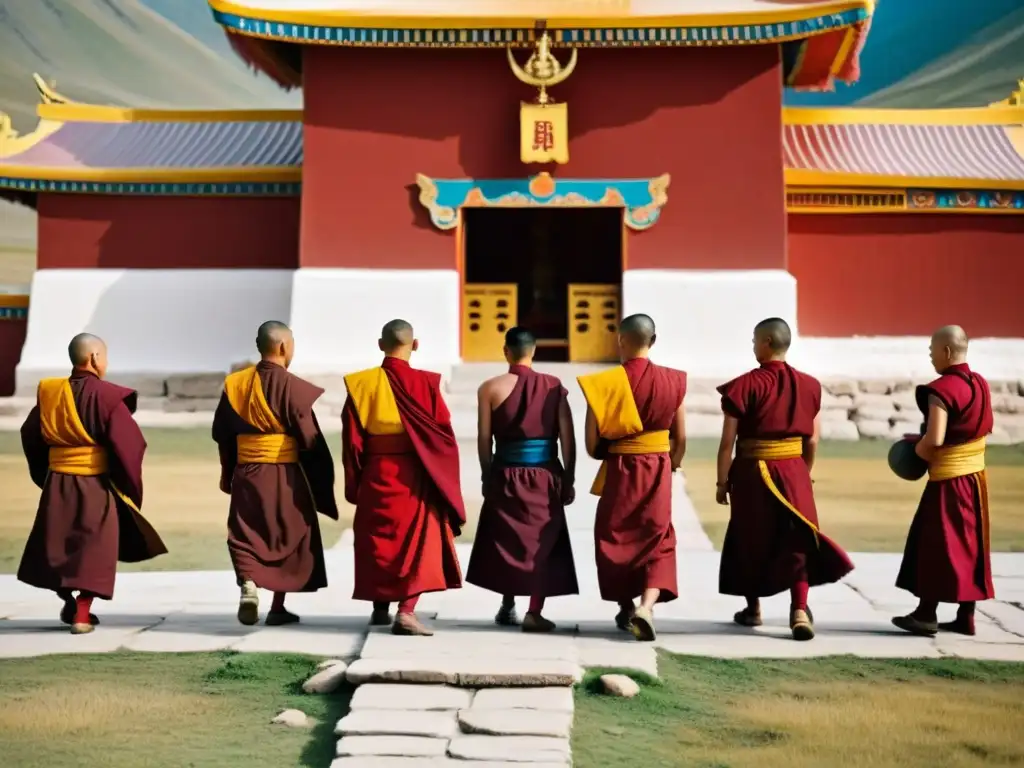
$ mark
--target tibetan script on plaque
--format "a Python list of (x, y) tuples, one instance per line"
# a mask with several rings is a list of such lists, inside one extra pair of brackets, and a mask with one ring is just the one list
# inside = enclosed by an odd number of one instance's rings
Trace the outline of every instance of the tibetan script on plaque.
[(565, 164), (569, 161), (568, 137), (567, 105), (563, 103), (551, 104), (522, 103), (520, 120), (521, 124), (521, 162), (526, 163), (553, 163)]

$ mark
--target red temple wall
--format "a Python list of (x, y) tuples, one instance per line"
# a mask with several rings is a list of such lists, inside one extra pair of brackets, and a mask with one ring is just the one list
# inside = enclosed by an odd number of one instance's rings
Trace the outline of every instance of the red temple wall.
[(12, 396), (15, 391), (15, 371), (20, 359), (27, 331), (27, 321), (23, 319), (0, 319), (0, 397)]
[[(436, 178), (523, 178), (543, 169), (519, 161), (519, 104), (537, 93), (514, 78), (503, 50), (411, 50), (306, 46), (303, 51), (305, 116), (301, 265), (307, 267), (456, 268), (455, 234), (436, 231), (417, 199), (416, 173)], [(630, 233), (629, 268), (785, 268), (785, 218), (781, 132), (781, 70), (776, 45), (713, 48), (582, 49), (575, 73), (552, 93), (569, 104), (570, 163), (552, 170), (562, 177), (651, 177), (671, 173), (668, 201), (657, 224), (644, 233)]]
[(38, 201), (38, 268), (184, 268), (296, 268), (298, 264), (298, 241), (300, 198), (214, 197), (176, 197), (57, 194), (40, 194)]
[(789, 216), (788, 269), (797, 278), (799, 331), (803, 335), (821, 337), (930, 335), (938, 326), (955, 323), (963, 326), (971, 337), (1024, 337), (1024, 315), (1020, 300), (1020, 288), (1024, 283), (1024, 216), (969, 214), (793, 214)]

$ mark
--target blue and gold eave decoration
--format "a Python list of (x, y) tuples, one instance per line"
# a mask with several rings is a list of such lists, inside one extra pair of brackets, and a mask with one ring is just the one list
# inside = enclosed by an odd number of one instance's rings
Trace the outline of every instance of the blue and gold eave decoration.
[(0, 321), (23, 321), (27, 320), (29, 301), (29, 296), (24, 294), (4, 294), (0, 293)]
[(434, 179), (422, 174), (416, 176), (420, 202), (429, 212), (433, 225), (442, 230), (457, 228), (460, 208), (467, 207), (514, 208), (534, 207), (573, 208), (607, 207), (623, 209), (625, 225), (634, 230), (644, 230), (654, 225), (660, 217), (661, 208), (666, 204), (670, 175), (666, 174), (653, 178), (629, 179), (557, 179), (545, 172), (529, 178), (484, 180), (472, 179)]
[(34, 178), (19, 178), (0, 175), (0, 188), (26, 193), (50, 192), (55, 193), (156, 196), (201, 196), (205, 197), (250, 196), (291, 197), (301, 195), (301, 182), (141, 182), (65, 180)]

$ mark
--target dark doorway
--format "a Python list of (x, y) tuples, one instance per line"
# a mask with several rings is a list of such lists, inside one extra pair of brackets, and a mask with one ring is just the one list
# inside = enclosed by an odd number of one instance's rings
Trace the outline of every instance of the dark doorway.
[(618, 208), (463, 208), (465, 283), (515, 283), (518, 287), (517, 323), (530, 329), (538, 338), (537, 360), (568, 361), (569, 314), (568, 309), (568, 285), (580, 283), (622, 285), (623, 211)]

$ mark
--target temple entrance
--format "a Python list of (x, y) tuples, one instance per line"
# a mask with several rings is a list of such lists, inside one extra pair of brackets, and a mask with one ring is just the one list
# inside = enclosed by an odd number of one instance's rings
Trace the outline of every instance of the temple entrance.
[(467, 361), (502, 361), (503, 333), (516, 324), (529, 328), (538, 338), (537, 360), (548, 361), (599, 362), (617, 360), (615, 337), (619, 316), (623, 261), (623, 211), (619, 208), (466, 208), (462, 208), (464, 268), (462, 358)]

